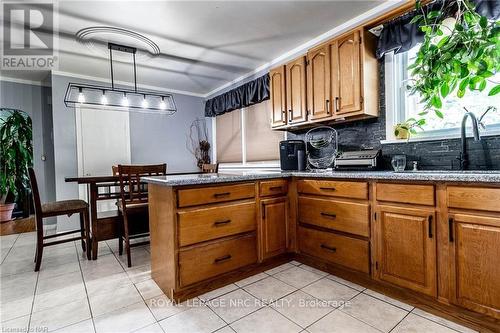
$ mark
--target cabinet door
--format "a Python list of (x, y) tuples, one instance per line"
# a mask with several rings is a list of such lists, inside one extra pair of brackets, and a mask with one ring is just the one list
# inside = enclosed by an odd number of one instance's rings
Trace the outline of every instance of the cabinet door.
[(270, 71), (270, 85), (271, 111), (272, 127), (282, 126), (286, 124), (286, 100), (285, 89), (286, 91), (285, 82), (285, 66), (283, 65)]
[(376, 267), (376, 277), (381, 280), (433, 296), (436, 296), (436, 253), (435, 230), (435, 212), (431, 210), (385, 206), (378, 206), (375, 227), (378, 242), (377, 246), (378, 252)]
[(286, 95), (288, 114), (288, 123), (297, 123), (306, 121), (307, 117), (306, 104), (306, 62), (305, 57), (301, 57), (286, 64)]
[(334, 96), (334, 107), (337, 114), (341, 114), (360, 111), (361, 107), (362, 94), (361, 89), (361, 60), (360, 31), (358, 30), (337, 40), (331, 45), (332, 51), (332, 96)]
[(261, 200), (261, 220), (262, 240), (261, 244), (262, 248), (262, 258), (265, 259), (285, 252), (287, 247), (287, 227), (288, 205), (288, 201), (286, 197), (281, 198)]
[(308, 52), (307, 57), (307, 97), (308, 111), (311, 120), (331, 117), (333, 114), (331, 104), (330, 95), (331, 91), (330, 86), (330, 49), (329, 45), (324, 45)]
[(449, 219), (451, 271), (452, 302), (475, 311), (483, 312), (500, 319), (500, 218), (458, 214)]

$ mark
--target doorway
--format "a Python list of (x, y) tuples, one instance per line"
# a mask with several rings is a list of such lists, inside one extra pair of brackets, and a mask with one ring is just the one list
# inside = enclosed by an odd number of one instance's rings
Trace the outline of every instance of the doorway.
[[(78, 176), (104, 176), (112, 174), (112, 166), (120, 164), (131, 164), (130, 137), (130, 124), (129, 113), (106, 108), (98, 109), (92, 108), (76, 107), (76, 130), (77, 142)], [(98, 211), (106, 211), (116, 209), (115, 202), (98, 201)], [(86, 189), (84, 186), (80, 186), (79, 191), (80, 198), (88, 201)]]

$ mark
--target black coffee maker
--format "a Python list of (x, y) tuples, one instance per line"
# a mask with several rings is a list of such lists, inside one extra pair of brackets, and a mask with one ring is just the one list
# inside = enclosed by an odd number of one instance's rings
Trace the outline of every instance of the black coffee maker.
[(306, 148), (304, 140), (286, 140), (279, 143), (280, 151), (280, 160), (281, 170), (297, 170), (301, 171), (305, 170), (306, 166)]

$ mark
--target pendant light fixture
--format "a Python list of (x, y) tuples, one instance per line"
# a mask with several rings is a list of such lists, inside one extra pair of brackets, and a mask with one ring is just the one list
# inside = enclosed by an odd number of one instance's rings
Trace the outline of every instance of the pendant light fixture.
[[(111, 87), (74, 83), (69, 83), (65, 95), (64, 102), (67, 107), (83, 106), (96, 108), (111, 107), (124, 111), (137, 112), (171, 115), (177, 111), (174, 99), (171, 94), (160, 93), (145, 91), (141, 91), (137, 89), (137, 73), (135, 57), (137, 48), (112, 43), (108, 43), (110, 59)], [(132, 54), (133, 59), (134, 89), (124, 89), (115, 87), (113, 65), (113, 51), (117, 51)]]

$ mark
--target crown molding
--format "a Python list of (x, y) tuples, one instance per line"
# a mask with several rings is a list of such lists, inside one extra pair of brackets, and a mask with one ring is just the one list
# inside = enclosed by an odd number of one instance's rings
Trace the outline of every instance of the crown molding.
[(238, 83), (260, 72), (267, 70), (284, 62), (305, 53), (309, 49), (330, 39), (341, 34), (366, 23), (381, 15), (386, 13), (408, 2), (405, 0), (390, 0), (375, 7), (364, 13), (359, 15), (340, 25), (314, 38), (309, 41), (294, 48), (286, 52), (278, 57), (241, 76), (236, 79), (224, 84), (204, 95), (205, 99), (211, 96), (218, 92)]
[(30, 85), (46, 87), (50, 87), (50, 84), (42, 82), (44, 81), (38, 81), (22, 79), (15, 78), (3, 76), (1, 78), (0, 76), (0, 81), (16, 83)]
[[(203, 98), (207, 95), (204, 94), (196, 93), (193, 92), (168, 88), (149, 85), (139, 84), (138, 83), (137, 87), (142, 89), (162, 92), (166, 92), (179, 94)], [(61, 71), (56, 71), (54, 70), (50, 72), (52, 75), (56, 75), (75, 78), (100, 82), (106, 83), (110, 84), (110, 80), (99, 77), (88, 76), (69, 72)], [(115, 84), (122, 85), (122, 86), (133, 87), (132, 83), (125, 81), (119, 81), (115, 80)]]

